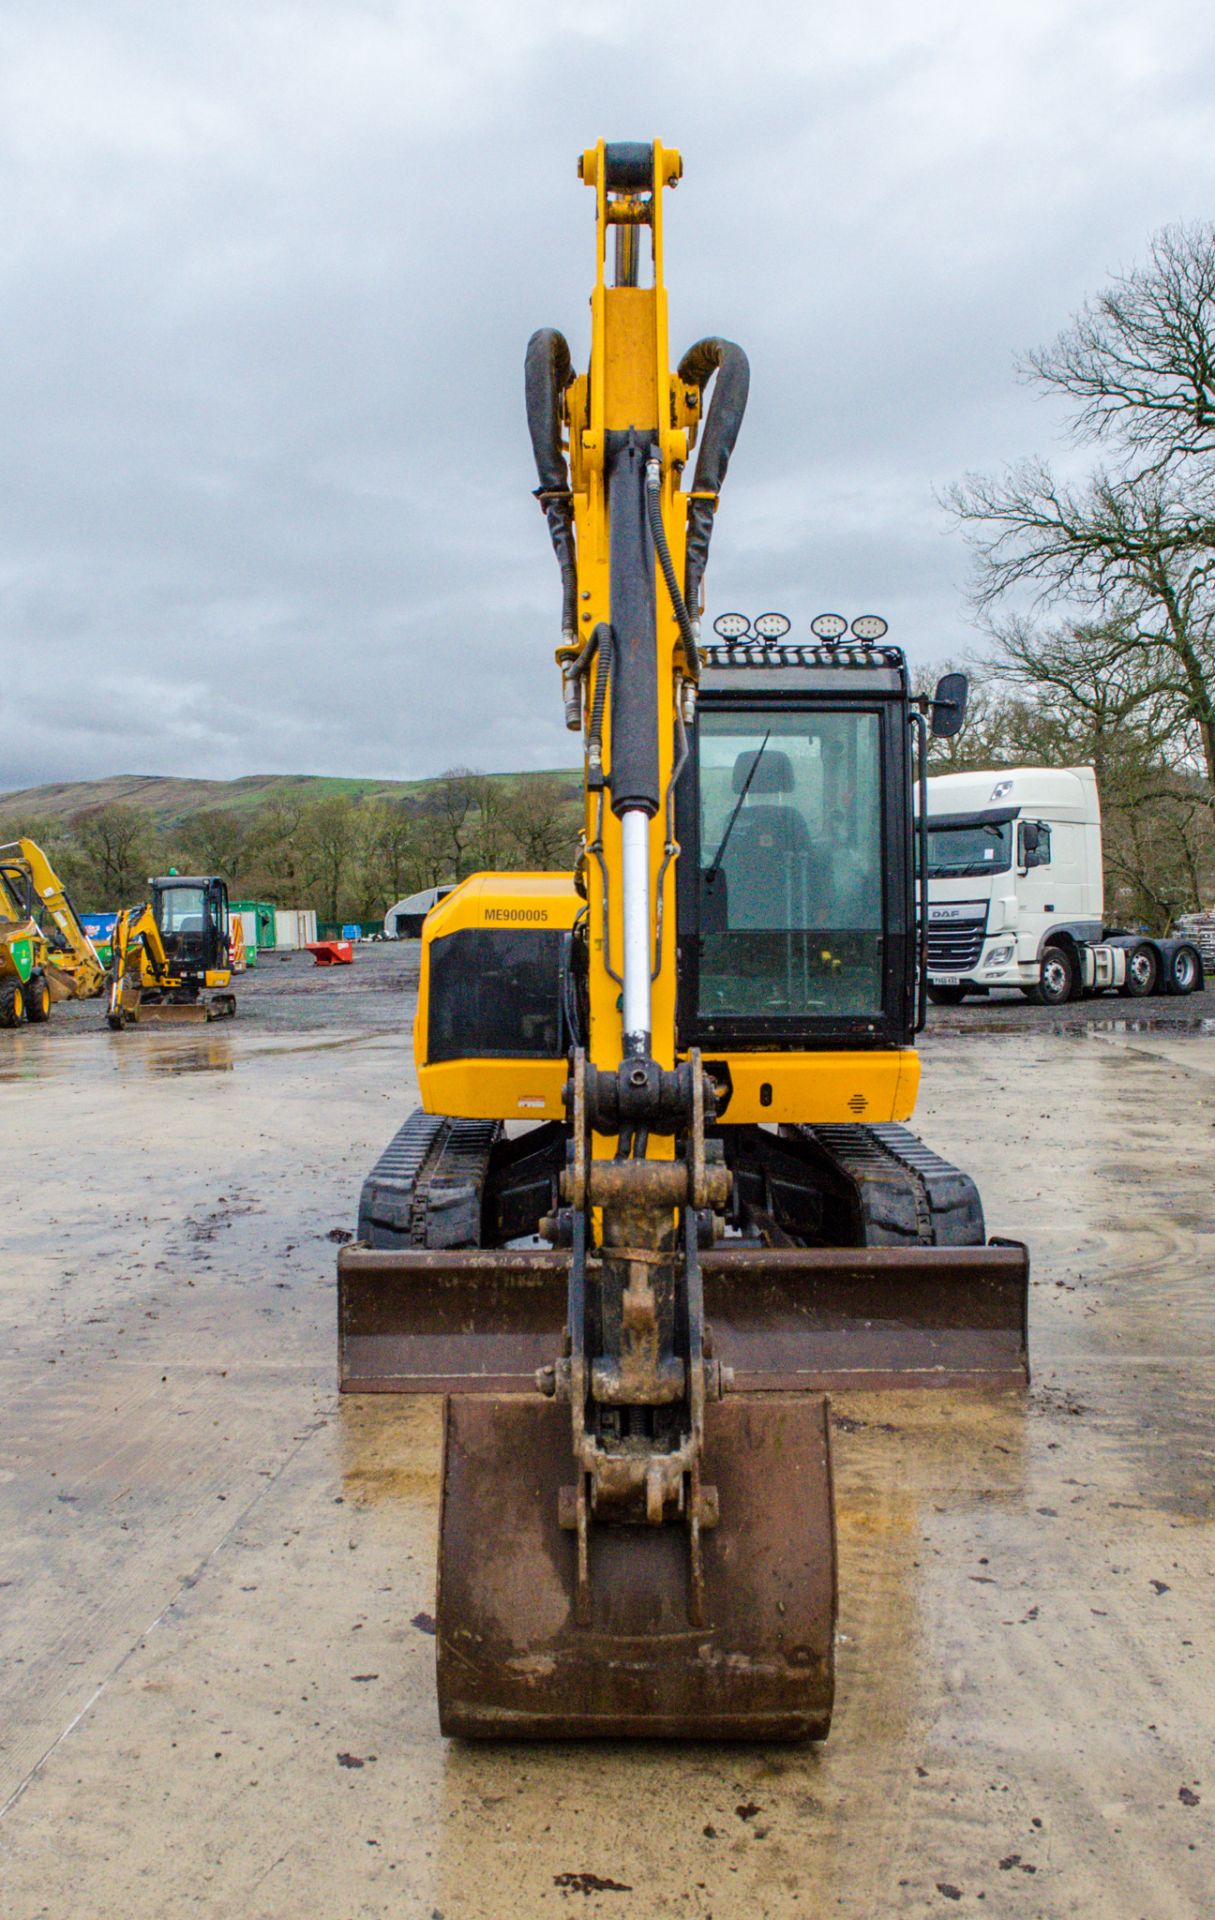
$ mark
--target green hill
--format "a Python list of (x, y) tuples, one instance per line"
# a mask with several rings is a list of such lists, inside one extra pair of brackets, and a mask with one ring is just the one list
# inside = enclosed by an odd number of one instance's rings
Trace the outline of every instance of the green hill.
[[(249, 815), (277, 801), (310, 801), (342, 794), (356, 799), (415, 797), (421, 800), (437, 780), (396, 781), (371, 778), (294, 775), (251, 775), (227, 781), (143, 775), (114, 775), (100, 780), (58, 783), (0, 792), (0, 817), (68, 821), (117, 804), (140, 809), (157, 829), (175, 829), (201, 814), (218, 811)], [(489, 776), (512, 787), (554, 777), (552, 772)], [(562, 768), (555, 777), (575, 779), (573, 772)]]

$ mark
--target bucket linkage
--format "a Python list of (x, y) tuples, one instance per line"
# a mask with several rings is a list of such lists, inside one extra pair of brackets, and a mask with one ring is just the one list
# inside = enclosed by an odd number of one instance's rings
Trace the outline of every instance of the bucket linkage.
[[(571, 1160), (561, 1184), (571, 1229), (565, 1334), (560, 1355), (537, 1371), (542, 1400), (449, 1400), (446, 1413), (437, 1633), (440, 1716), (445, 1731), (466, 1736), (625, 1734), (790, 1738), (825, 1735), (832, 1713), (835, 1553), (826, 1404), (820, 1395), (781, 1402), (722, 1398), (730, 1384), (706, 1328), (699, 1242), (725, 1210), (730, 1174), (705, 1156), (705, 1079), (697, 1056), (663, 1080), (672, 1125), (681, 1105), (690, 1120), (682, 1157), (594, 1159), (588, 1149), (606, 1116), (588, 1101), (588, 1071), (580, 1052), (573, 1067)], [(601, 1222), (598, 1246), (589, 1244), (592, 1217)]]

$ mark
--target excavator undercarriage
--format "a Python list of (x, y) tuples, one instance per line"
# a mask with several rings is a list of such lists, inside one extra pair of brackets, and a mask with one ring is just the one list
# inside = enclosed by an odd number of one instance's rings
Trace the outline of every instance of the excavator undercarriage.
[[(598, 256), (588, 372), (577, 375), (562, 335), (542, 329), (528, 345), (524, 381), (541, 504), (562, 575), (561, 669), (567, 725), (583, 737), (585, 824), (575, 873), (472, 875), (426, 919), (414, 1044), (422, 1100), (364, 1184), (356, 1242), (338, 1258), (341, 1389), (445, 1395), (436, 1646), (441, 1726), (461, 1737), (600, 1735), (788, 1739), (825, 1737), (833, 1701), (836, 1565), (828, 1392), (848, 1388), (1020, 1389), (1026, 1382), (1027, 1253), (1016, 1243), (989, 1243), (974, 1183), (907, 1132), (919, 1077), (913, 1037), (923, 1023), (926, 918), (912, 789), (924, 781), (927, 719), (878, 617), (816, 619), (813, 645), (787, 643), (784, 616), (719, 618), (720, 646), (702, 644), (699, 620), (713, 518), (748, 396), (748, 362), (733, 342), (705, 338), (668, 367), (661, 202), (681, 176), (679, 156), (659, 143), (590, 148), (578, 171), (596, 195)], [(965, 692), (954, 675), (930, 703), (934, 731), (957, 731)]]

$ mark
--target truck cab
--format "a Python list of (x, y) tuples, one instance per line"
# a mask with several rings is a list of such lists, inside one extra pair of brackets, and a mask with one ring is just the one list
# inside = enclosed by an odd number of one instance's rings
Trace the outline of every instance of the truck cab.
[(1047, 948), (1061, 941), (1077, 952), (1102, 941), (1104, 908), (1100, 808), (1093, 768), (1055, 769), (1027, 767), (1001, 771), (944, 775), (929, 779), (926, 842), (929, 891), (928, 980), (935, 997), (947, 998), (999, 988), (1037, 989)]
[(1130, 998), (1157, 993), (1188, 994), (1203, 988), (1204, 972), (1200, 947), (1189, 933), (1161, 936), (1105, 928), (1100, 806), (1093, 768), (1054, 769), (1028, 767), (940, 776), (929, 780), (921, 840), (928, 882), (927, 977), (929, 996), (939, 1004), (956, 1004), (968, 995), (1013, 988), (1040, 1004), (1059, 1005), (1080, 995), (1116, 991)]

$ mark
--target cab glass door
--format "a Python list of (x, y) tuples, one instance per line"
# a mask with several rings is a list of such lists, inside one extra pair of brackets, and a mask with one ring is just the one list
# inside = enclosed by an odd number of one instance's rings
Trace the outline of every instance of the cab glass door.
[(699, 1020), (833, 1020), (877, 1017), (883, 1007), (882, 778), (880, 716), (875, 710), (701, 710), (699, 729)]

